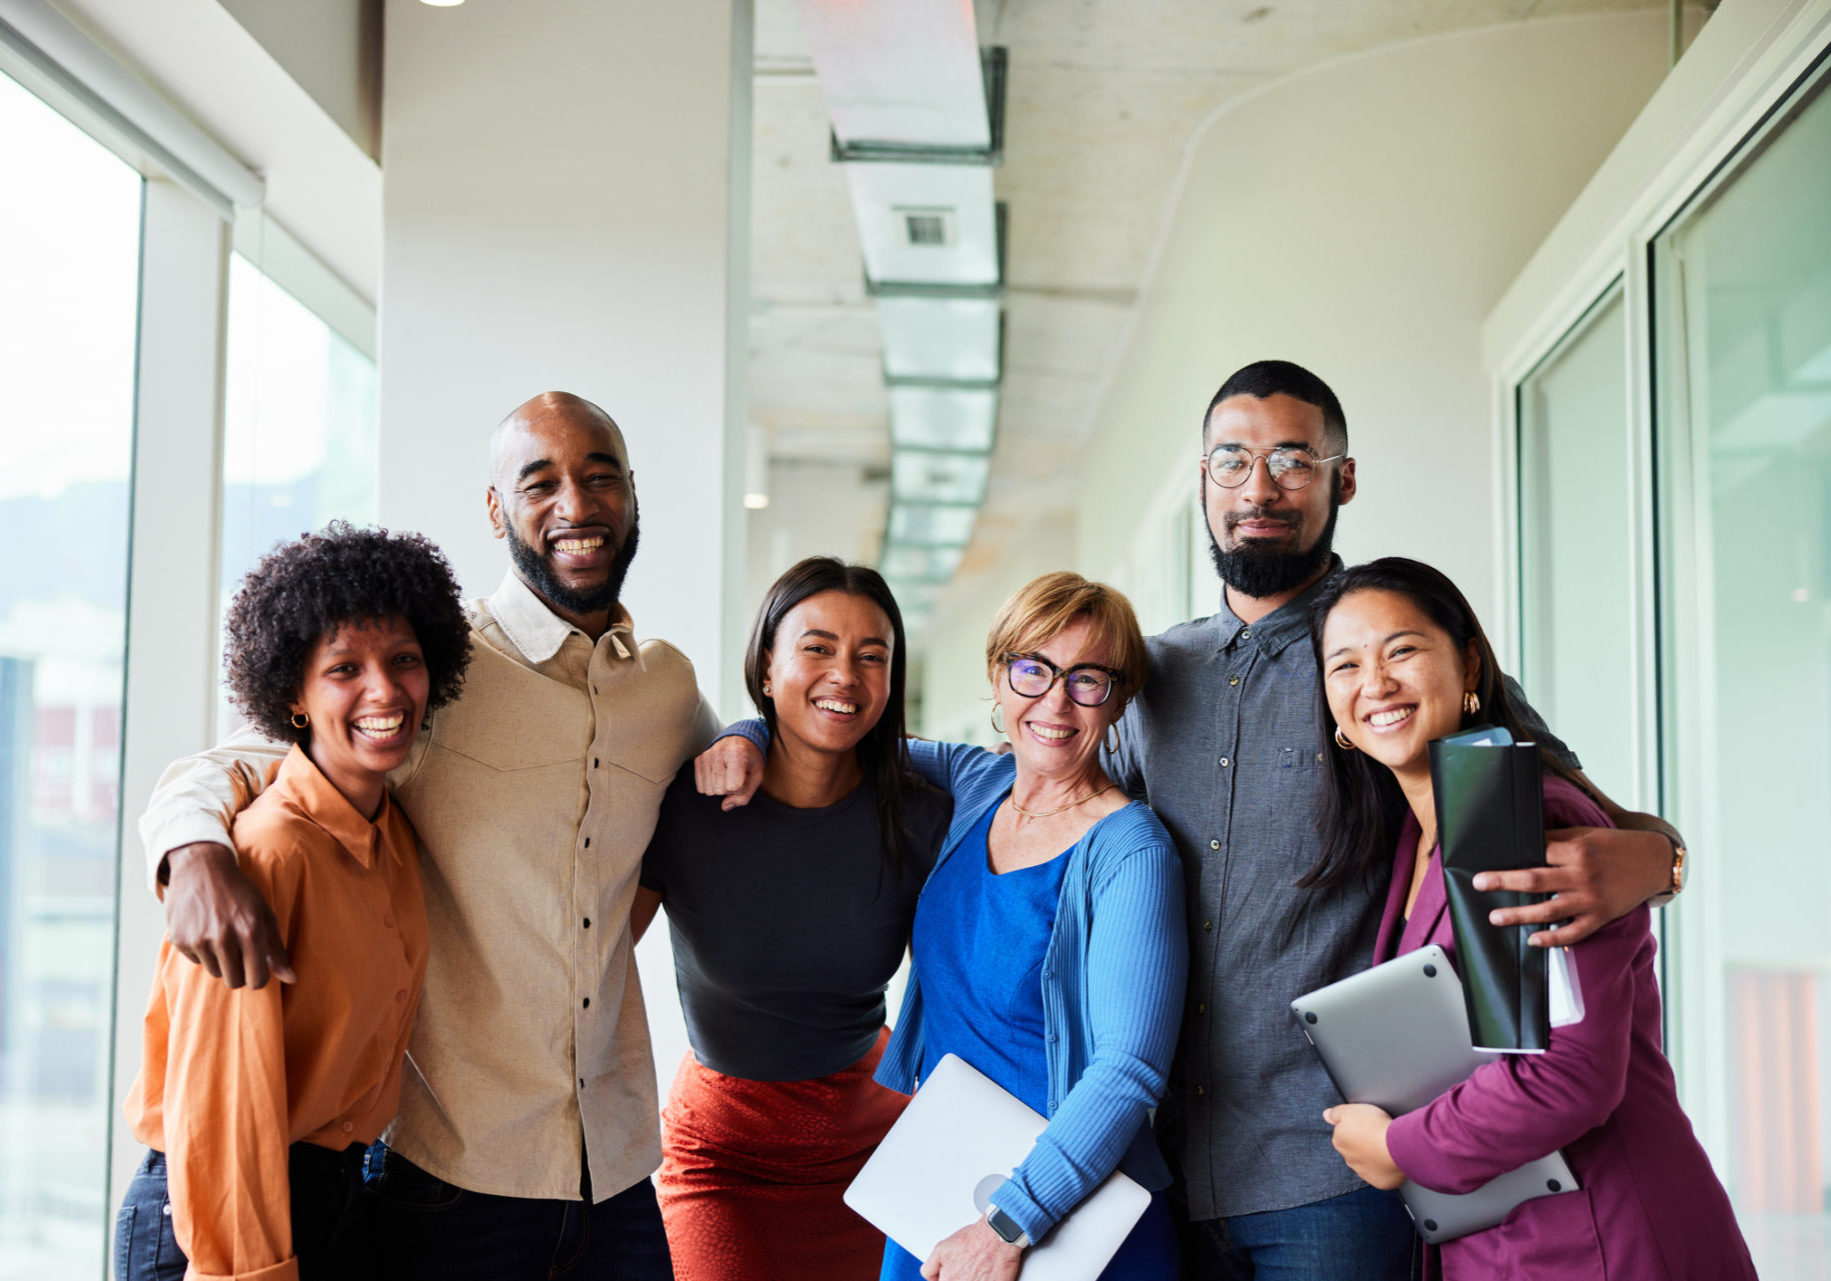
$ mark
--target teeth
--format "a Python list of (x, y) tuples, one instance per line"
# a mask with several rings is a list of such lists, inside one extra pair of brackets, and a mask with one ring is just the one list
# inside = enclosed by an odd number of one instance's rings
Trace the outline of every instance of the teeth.
[(605, 544), (602, 536), (589, 538), (566, 538), (555, 540), (554, 545), (556, 550), (569, 553), (580, 553), (594, 551)]
[(1408, 718), (1413, 714), (1413, 709), (1406, 708), (1378, 712), (1369, 717), (1369, 723), (1375, 727), (1383, 727), (1395, 724)]
[(357, 719), (353, 724), (357, 731), (367, 736), (378, 738), (387, 738), (398, 732), (404, 722), (404, 715), (398, 713), (387, 717), (370, 716)]
[(837, 700), (824, 698), (816, 699), (814, 705), (818, 708), (845, 714), (854, 714), (858, 709), (856, 704), (848, 703)]
[(1059, 729), (1035, 725), (1029, 726), (1035, 734), (1046, 739), (1060, 740), (1070, 737), (1074, 731), (1065, 729)]

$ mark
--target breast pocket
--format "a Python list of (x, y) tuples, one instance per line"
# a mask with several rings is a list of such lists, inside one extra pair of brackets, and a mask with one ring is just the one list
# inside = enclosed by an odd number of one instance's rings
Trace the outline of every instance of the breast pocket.
[(431, 745), (502, 772), (539, 769), (581, 760), (590, 746), (593, 718), (588, 694), (534, 672), (481, 645), (477, 647), (461, 699), (435, 714)]

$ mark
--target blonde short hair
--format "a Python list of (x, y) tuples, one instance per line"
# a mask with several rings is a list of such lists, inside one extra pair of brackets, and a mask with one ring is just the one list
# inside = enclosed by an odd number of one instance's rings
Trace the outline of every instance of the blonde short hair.
[(1146, 675), (1146, 645), (1133, 609), (1126, 595), (1105, 584), (1091, 581), (1074, 572), (1058, 571), (1041, 576), (1018, 590), (1003, 604), (993, 622), (986, 646), (987, 675), (995, 687), (1006, 654), (1032, 654), (1082, 618), (1090, 623), (1092, 646), (1104, 646), (1111, 655), (1110, 665), (1120, 673), (1118, 693), (1121, 707), (1141, 690)]

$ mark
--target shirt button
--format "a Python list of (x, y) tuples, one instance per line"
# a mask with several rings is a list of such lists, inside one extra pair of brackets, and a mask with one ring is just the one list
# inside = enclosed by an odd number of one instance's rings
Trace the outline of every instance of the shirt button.
[(1211, 932), (1212, 928), (1212, 920), (1205, 920), (1202, 924), (1202, 929), (1206, 932)]
[(1206, 1011), (1206, 1007), (1205, 1003), (1198, 1003), (1195, 1008), (1195, 1012), (1198, 1014), (1205, 1014)]
[(353, 1123), (347, 1120), (342, 1123), (341, 1128), (344, 1133), (349, 1135), (353, 1130)]
[(1253, 632), (1249, 629), (1244, 629), (1241, 633), (1242, 639), (1251, 639)]
[(593, 758), (592, 764), (594, 769), (599, 767), (599, 758)]
[(1194, 1087), (1194, 1091), (1197, 1096), (1201, 1096), (1205, 1095), (1205, 1087), (1199, 1084)]
[(1219, 762), (1220, 766), (1224, 768), (1228, 767), (1230, 764), (1230, 760), (1226, 757), (1222, 757)]
[(1058, 1039), (1058, 1034), (1052, 1031), (1047, 1034), (1046, 1039), (1051, 1044), (1056, 1043)]
[(1316, 760), (1319, 762), (1323, 761), (1324, 757), (1324, 754), (1319, 752), (1316, 756)]
[(589, 1008), (590, 1004), (590, 997), (584, 997), (582, 1004), (582, 1008)]
[(579, 1078), (579, 1087), (584, 1088), (586, 1083), (584, 1078)]
[(402, 989), (397, 991), (396, 998), (398, 1002), (402, 1002), (404, 1003), (407, 998), (406, 990)]
[(1219, 850), (1221, 847), (1221, 842), (1217, 839), (1211, 839), (1209, 843), (1211, 850)]
[(391, 914), (386, 914), (383, 919), (383, 923), (386, 928), (392, 929), (395, 925), (395, 920)]
[(590, 918), (588, 917), (583, 918), (583, 928), (587, 929), (591, 928), (592, 923)]
[(591, 838), (586, 836), (583, 843), (585, 848), (589, 848), (591, 843)]
[(1236, 686), (1240, 683), (1240, 679), (1237, 675), (1229, 679), (1230, 686)]

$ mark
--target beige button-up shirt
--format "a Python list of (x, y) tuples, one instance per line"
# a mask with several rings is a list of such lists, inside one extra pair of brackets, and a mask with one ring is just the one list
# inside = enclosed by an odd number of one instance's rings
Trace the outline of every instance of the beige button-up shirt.
[[(665, 641), (637, 642), (626, 613), (596, 643), (554, 614), (512, 573), (493, 596), (468, 604), (476, 645), (462, 697), (437, 713), (389, 784), (420, 836), (431, 951), (419, 1017), (410, 1042), (398, 1117), (385, 1138), (407, 1159), (452, 1184), (478, 1192), (526, 1198), (578, 1199), (582, 1156), (589, 1164), (594, 1199), (605, 1200), (648, 1176), (659, 1163), (657, 1084), (627, 918), (664, 789), (682, 764), (711, 740), (719, 724), (697, 689), (690, 660)], [(234, 802), (226, 767), (239, 759), (263, 769), (287, 750), (245, 729), (219, 747), (168, 768), (141, 823), (151, 876), (170, 850), (195, 841), (227, 841), (224, 815)]]

